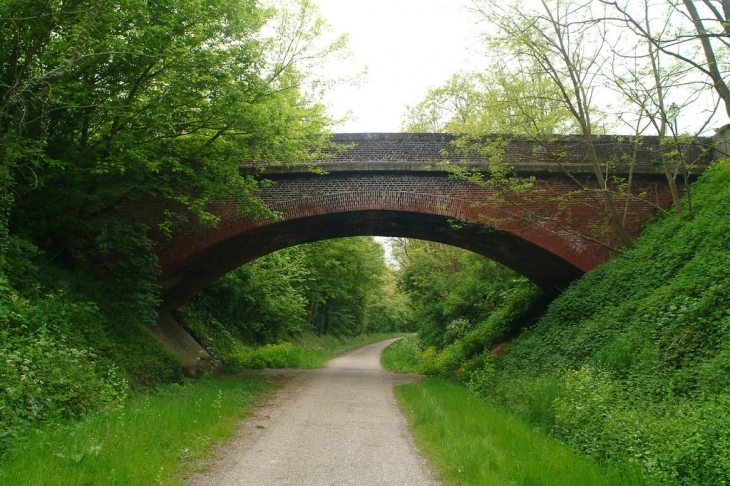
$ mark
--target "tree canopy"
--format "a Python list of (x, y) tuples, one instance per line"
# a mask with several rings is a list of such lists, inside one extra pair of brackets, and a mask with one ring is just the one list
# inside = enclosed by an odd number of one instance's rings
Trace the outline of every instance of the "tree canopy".
[[(310, 67), (345, 46), (346, 38), (323, 41), (324, 24), (313, 4), (307, 0), (286, 3), (283, 8), (264, 7), (253, 0), (164, 0), (153, 2), (138, 0), (51, 0), (40, 2), (10, 0), (0, 5), (0, 184), (3, 199), (0, 224), (6, 241), (8, 219), (15, 232), (26, 232), (39, 239), (47, 249), (69, 256), (85, 252), (104, 230), (95, 220), (128, 198), (160, 197), (193, 211), (204, 223), (215, 224), (215, 218), (205, 210), (207, 201), (235, 193), (249, 210), (265, 210), (251, 193), (258, 185), (253, 177), (240, 177), (239, 166), (246, 161), (286, 162), (307, 160), (327, 143), (326, 131), (331, 122), (318, 98)], [(172, 213), (166, 231), (175, 219)]]

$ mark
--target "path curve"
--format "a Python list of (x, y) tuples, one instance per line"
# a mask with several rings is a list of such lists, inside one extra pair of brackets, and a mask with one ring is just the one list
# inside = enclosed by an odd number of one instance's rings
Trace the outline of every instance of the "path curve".
[(237, 437), (218, 451), (220, 458), (210, 463), (210, 471), (187, 479), (185, 484), (193, 486), (226, 485), (412, 485), (439, 485), (414, 446), (404, 418), (397, 407), (393, 391), (395, 385), (414, 380), (412, 376), (396, 374), (382, 370), (379, 361), (380, 354), (394, 339), (354, 349), (328, 362), (327, 367), (315, 370), (271, 371), (267, 374), (283, 374), (292, 378), (272, 398), (243, 423)]

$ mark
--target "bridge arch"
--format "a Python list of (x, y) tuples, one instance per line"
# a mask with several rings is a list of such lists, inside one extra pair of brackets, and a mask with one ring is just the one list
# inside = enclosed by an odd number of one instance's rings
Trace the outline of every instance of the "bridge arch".
[[(596, 205), (588, 201), (589, 196), (574, 195), (569, 199), (569, 211), (559, 211), (555, 194), (575, 194), (578, 186), (573, 178), (578, 176), (582, 185), (597, 187), (591, 170), (583, 164), (584, 149), (574, 141), (555, 142), (550, 150), (519, 140), (506, 149), (505, 160), (515, 165), (520, 173), (536, 176), (535, 190), (525, 199), (529, 212), (517, 214), (513, 206), (495, 197), (495, 190), (462, 180), (455, 180), (435, 164), (445, 158), (454, 159), (450, 138), (441, 134), (354, 134), (337, 136), (335, 140), (348, 144), (349, 149), (319, 163), (328, 173), (324, 175), (312, 174), (306, 166), (269, 167), (265, 177), (276, 183), (258, 193), (266, 205), (282, 217), (278, 220), (257, 219), (236, 210), (240, 203), (235, 197), (211, 205), (210, 210), (221, 218), (217, 228), (205, 228), (192, 222), (179, 227), (173, 240), (160, 241), (157, 251), (162, 270), (163, 311), (178, 307), (217, 278), (245, 263), (282, 248), (323, 239), (360, 235), (409, 237), (440, 242), (468, 249), (499, 262), (524, 275), (553, 295), (558, 294), (574, 279), (608, 259), (610, 252), (605, 246), (576, 238), (573, 233), (588, 234), (606, 220)], [(634, 169), (635, 192), (644, 194), (654, 205), (630, 203), (626, 227), (631, 235), (638, 235), (642, 225), (655, 215), (654, 206), (669, 208), (671, 197), (666, 181), (651, 160), (655, 153), (649, 149)], [(602, 152), (606, 158), (626, 150), (627, 145), (605, 139)], [(457, 162), (484, 168), (487, 162), (471, 157)], [(598, 235), (607, 243), (616, 243), (616, 237), (609, 232)], [(571, 164), (571, 178), (561, 172), (565, 164)], [(617, 207), (627, 202), (617, 198)]]
[(524, 275), (552, 294), (557, 294), (576, 278), (583, 274), (582, 270), (546, 249), (506, 231), (502, 231), (480, 224), (463, 224), (455, 226), (450, 218), (443, 215), (389, 210), (367, 210), (363, 211), (339, 212), (309, 216), (257, 226), (221, 241), (197, 253), (182, 264), (163, 274), (164, 311), (178, 307), (209, 284), (239, 266), (280, 249), (320, 240), (356, 236), (382, 236), (414, 238), (438, 242), (467, 249), (503, 264)]

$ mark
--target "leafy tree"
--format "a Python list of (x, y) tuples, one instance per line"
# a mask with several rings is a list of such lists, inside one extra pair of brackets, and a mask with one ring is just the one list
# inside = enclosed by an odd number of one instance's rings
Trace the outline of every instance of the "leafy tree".
[(524, 136), (564, 133), (572, 129), (572, 120), (554, 91), (549, 79), (543, 71), (532, 66), (521, 64), (522, 60), (516, 60), (518, 65), (507, 63), (497, 55), (489, 63), (489, 68), (482, 72), (464, 72), (455, 74), (443, 86), (430, 89), (423, 101), (413, 106), (408, 106), (402, 129), (407, 132), (445, 132), (478, 138), (486, 134), (504, 134)]
[(300, 246), (276, 252), (242, 266), (224, 276), (197, 295), (179, 311), (184, 323), (189, 326), (201, 341), (214, 348), (214, 352), (223, 352), (237, 340), (249, 345), (275, 343), (288, 336), (295, 335), (310, 329), (306, 312), (307, 301), (304, 285), (311, 273), (306, 260), (306, 254)]
[(308, 303), (308, 320), (318, 335), (329, 334), (355, 335), (366, 332), (377, 326), (369, 325), (367, 310), (378, 290), (382, 288), (386, 270), (382, 246), (369, 237), (362, 237), (315, 242), (305, 246), (306, 259), (312, 274), (305, 284)]
[[(634, 242), (626, 230), (630, 208), (637, 204), (657, 207), (634, 189), (634, 166), (638, 153), (644, 149), (641, 136), (651, 130), (663, 140), (656, 159), (661, 161), (677, 211), (683, 210), (677, 178), (688, 180), (693, 163), (685, 148), (695, 142), (695, 136), (680, 136), (676, 129), (677, 111), (700, 100), (706, 87), (683, 61), (667, 51), (672, 42), (690, 42), (672, 30), (679, 4), (657, 19), (658, 2), (646, 0), (642, 6), (634, 2), (629, 12), (614, 2), (590, 3), (549, 0), (529, 4), (474, 0), (472, 10), (489, 26), (484, 40), (490, 66), (482, 73), (459, 73), (443, 86), (430, 91), (422, 103), (409, 108), (403, 127), (409, 131), (444, 131), (458, 135), (454, 143), (458, 151), (474, 151), (491, 162), (488, 172), (467, 171), (456, 165), (443, 164), (454, 176), (489, 188), (495, 195), (483, 204), (497, 203), (509, 213), (503, 218), (487, 222), (497, 225), (507, 222), (535, 225), (576, 240), (583, 239), (618, 251), (617, 244), (630, 248)], [(520, 176), (501, 161), (512, 136), (518, 135), (537, 142), (575, 183), (577, 189), (569, 194), (555, 194), (547, 183)], [(628, 176), (615, 174), (612, 164), (600, 161), (594, 138), (618, 121), (632, 126), (631, 157), (621, 156), (628, 165)], [(558, 137), (569, 137), (583, 148), (594, 175), (592, 184), (586, 184), (561, 162), (563, 156), (551, 149), (550, 142)], [(577, 233), (564, 222), (571, 219), (569, 199), (579, 200), (604, 216), (591, 231)], [(538, 213), (525, 204), (537, 193), (555, 202), (559, 212), (548, 215)], [(682, 93), (689, 100), (681, 106), (667, 103), (669, 93)], [(700, 131), (705, 129), (715, 109), (710, 108)], [(702, 3), (720, 19), (720, 8), (711, 9), (710, 1)], [(726, 34), (717, 30), (712, 36), (719, 44)], [(689, 36), (687, 22), (678, 31)], [(623, 14), (617, 19), (607, 4)], [(619, 98), (607, 94), (609, 90), (620, 94)], [(686, 199), (687, 208), (691, 210), (691, 198)]]
[(466, 334), (500, 305), (507, 292), (513, 287), (518, 275), (505, 267), (471, 252), (442, 244), (408, 239), (397, 239), (394, 251), (399, 263), (398, 285), (409, 297), (413, 311), (413, 317), (419, 331), (419, 338), (424, 346), (445, 347)]
[[(122, 245), (103, 217), (126, 199), (158, 198), (169, 201), (169, 221), (159, 229), (172, 232), (182, 210), (190, 211), (204, 223), (215, 224), (215, 217), (206, 210), (207, 202), (236, 193), (245, 210), (263, 213), (267, 210), (252, 193), (259, 186), (254, 177), (241, 177), (238, 167), (248, 161), (286, 162), (306, 160), (328, 143), (323, 133), (330, 122), (315, 95), (305, 85), (313, 64), (343, 47), (343, 38), (322, 47), (317, 38), (324, 26), (310, 1), (302, 0), (291, 13), (281, 13), (248, 0), (162, 0), (158, 2), (85, 0), (33, 2), (10, 0), (0, 5), (0, 141), (2, 147), (0, 239), (6, 240), (8, 218), (14, 231), (30, 234), (48, 250), (70, 260)], [(125, 228), (140, 239), (148, 227)]]
[(489, 37), (491, 46), (502, 46), (507, 58), (524, 59), (545, 73), (553, 85), (553, 91), (562, 105), (570, 114), (576, 125), (580, 140), (585, 148), (586, 160), (592, 167), (599, 190), (595, 191), (583, 185), (581, 192), (593, 200), (593, 206), (603, 213), (609, 225), (614, 231), (624, 246), (631, 247), (633, 243), (618, 212), (607, 174), (598, 156), (594, 141), (596, 130), (596, 111), (593, 98), (596, 87), (596, 80), (603, 68), (604, 59), (600, 53), (606, 48), (605, 39), (596, 34), (601, 25), (590, 17), (590, 10), (584, 6), (570, 1), (554, 1), (542, 0), (537, 8), (532, 9), (521, 5), (507, 5), (491, 0), (481, 0), (475, 3), (477, 11), (496, 28), (497, 32)]

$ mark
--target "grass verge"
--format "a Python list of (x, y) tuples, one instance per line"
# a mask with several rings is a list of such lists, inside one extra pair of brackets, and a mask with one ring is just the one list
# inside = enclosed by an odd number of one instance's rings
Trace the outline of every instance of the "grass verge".
[(293, 338), (288, 342), (267, 345), (257, 348), (250, 348), (235, 353), (226, 360), (227, 365), (233, 370), (275, 368), (297, 368), (310, 369), (322, 367), (328, 361), (342, 352), (355, 347), (376, 342), (395, 337), (401, 336), (403, 334), (371, 334), (354, 337), (322, 336), (307, 333)]
[(381, 357), (381, 364), (385, 370), (403, 373), (420, 373), (421, 354), (417, 344), (418, 339), (416, 334), (410, 334), (395, 342), (385, 349)]
[(417, 443), (445, 483), (464, 485), (553, 485), (558, 486), (583, 485), (633, 485), (646, 484), (638, 471), (617, 464), (606, 467), (574, 452), (559, 442), (532, 428), (519, 418), (480, 398), (465, 388), (441, 379), (429, 378), (418, 383), (397, 388), (396, 392), (400, 405), (410, 424)]
[(179, 484), (181, 475), (195, 469), (195, 459), (210, 453), (210, 445), (232, 435), (238, 423), (254, 405), (259, 395), (275, 386), (256, 378), (240, 380), (229, 376), (198, 380), (190, 384), (165, 386), (150, 395), (135, 395), (122, 408), (90, 415), (72, 424), (54, 424), (31, 434), (30, 438), (12, 448), (0, 463), (0, 484), (59, 486), (102, 484), (109, 485), (124, 485)]

